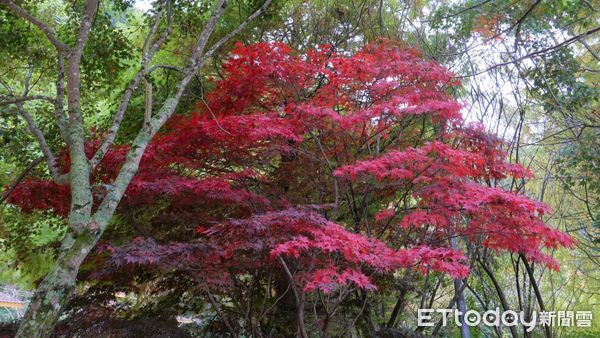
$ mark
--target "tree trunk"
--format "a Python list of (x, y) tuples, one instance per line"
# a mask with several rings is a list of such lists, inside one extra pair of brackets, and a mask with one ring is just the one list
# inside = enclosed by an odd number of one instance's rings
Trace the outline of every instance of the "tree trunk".
[(406, 302), (406, 296), (410, 288), (410, 283), (412, 279), (412, 274), (410, 271), (406, 271), (402, 279), (398, 297), (397, 301), (394, 307), (389, 320), (386, 327), (394, 328), (396, 320), (398, 316), (402, 312)]
[(465, 314), (467, 310), (463, 289), (463, 283), (461, 279), (454, 279), (454, 284), (456, 293), (457, 305), (457, 309), (462, 313), (459, 317), (461, 338), (470, 338), (470, 331), (469, 327), (465, 324)]
[(53, 269), (44, 279), (35, 292), (30, 302), (25, 315), (21, 322), (16, 337), (30, 338), (45, 337), (50, 336), (65, 304), (70, 300), (74, 290), (80, 265), (99, 239), (99, 232), (88, 231), (75, 237), (70, 234), (63, 240), (59, 256)]
[[(535, 295), (539, 305), (540, 311), (545, 312), (546, 310), (543, 299), (542, 295), (539, 289), (538, 284), (535, 278), (532, 267), (529, 265), (528, 261), (524, 255), (520, 254), (522, 260), (529, 277), (530, 282), (533, 287)], [(544, 330), (546, 337), (550, 338), (553, 337), (552, 330), (551, 326), (544, 325)]]
[[(458, 278), (454, 279), (454, 284), (456, 295), (455, 295), (457, 306), (457, 310), (463, 313), (459, 317), (461, 338), (470, 338), (470, 331), (469, 327), (465, 324), (465, 316), (467, 309), (465, 300), (464, 295), (464, 288), (462, 280)], [(454, 237), (450, 239), (452, 249), (458, 250), (457, 243), (456, 245), (456, 240)]]
[[(509, 304), (503, 291), (493, 272), (487, 265), (484, 261), (480, 259), (479, 262), (482, 267), (492, 282), (496, 291), (498, 295), (504, 311), (509, 311), (510, 309)], [(509, 326), (510, 331), (513, 338), (518, 338), (517, 330), (515, 326)]]
[(64, 306), (71, 298), (76, 281), (80, 265), (94, 246), (101, 235), (101, 231), (97, 224), (93, 222), (91, 217), (93, 201), (90, 180), (90, 167), (85, 151), (85, 135), (81, 105), (81, 86), (80, 63), (84, 48), (89, 36), (99, 0), (88, 0), (85, 6), (76, 43), (67, 53), (68, 66), (67, 71), (67, 97), (69, 116), (67, 141), (70, 157), (69, 181), (71, 194), (71, 204), (69, 214), (69, 223), (70, 233), (63, 239), (57, 260), (52, 271), (48, 274), (37, 288), (18, 330), (16, 337), (46, 337), (50, 336)]

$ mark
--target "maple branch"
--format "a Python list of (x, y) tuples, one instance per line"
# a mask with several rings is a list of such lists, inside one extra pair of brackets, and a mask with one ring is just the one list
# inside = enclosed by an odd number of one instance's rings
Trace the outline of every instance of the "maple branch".
[(29, 101), (38, 100), (49, 101), (47, 102), (54, 103), (55, 99), (51, 97), (43, 95), (32, 95), (30, 96), (23, 96), (2, 101), (0, 101), (0, 106), (15, 104), (21, 103)]
[[(538, 284), (534, 275), (533, 269), (529, 262), (524, 254), (520, 253), (519, 256), (521, 259), (528, 275), (530, 282), (531, 286), (533, 287), (534, 293), (540, 309), (540, 311), (547, 311), (544, 304), (543, 297), (539, 289)], [(549, 325), (544, 325), (545, 333), (547, 337), (552, 337), (552, 329)]]
[(324, 148), (321, 142), (319, 137), (315, 135), (309, 128), (308, 130), (309, 134), (315, 139), (320, 151), (321, 155), (323, 156), (330, 171), (331, 172), (334, 185), (335, 202), (334, 208), (332, 212), (332, 218), (333, 220), (337, 219), (338, 211), (340, 202), (339, 189), (339, 184), (338, 179), (333, 173), (334, 169), (328, 157), (325, 152)]
[(147, 75), (150, 74), (155, 71), (155, 70), (161, 68), (159, 69), (171, 70), (176, 71), (182, 73), (183, 71), (183, 70), (175, 66), (167, 65), (157, 64), (150, 67), (147, 72)]
[(68, 54), (70, 50), (68, 46), (59, 40), (56, 36), (54, 31), (46, 24), (25, 10), (21, 7), (10, 0), (0, 0), (0, 4), (2, 4), (12, 10), (12, 12), (29, 22), (37, 27), (45, 34), (47, 38), (55, 47), (59, 53), (64, 54)]
[(76, 44), (71, 52), (70, 58), (80, 58), (84, 48), (85, 44), (87, 43), (92, 26), (92, 21), (94, 17), (98, 7), (99, 0), (88, 0), (83, 13), (82, 22), (81, 22)]
[[(499, 299), (504, 311), (509, 311), (510, 307), (505, 295), (498, 281), (492, 271), (489, 267), (485, 261), (480, 258), (476, 258), (480, 265), (491, 280), (494, 287), (498, 295)], [(510, 326), (509, 328), (513, 337), (514, 338), (518, 338), (518, 335), (514, 326)]]
[[(463, 292), (467, 285), (463, 282), (460, 288), (455, 290), (455, 294), (449, 302), (445, 309), (452, 309), (458, 300), (457, 296)], [(442, 319), (440, 319), (436, 325), (432, 333), (432, 336), (436, 336), (442, 326)]]
[(290, 282), (290, 287), (291, 287), (297, 302), (299, 301), (299, 295), (297, 291), (297, 289), (294, 283), (295, 283), (293, 276), (286, 263), (284, 259), (280, 256), (277, 257), (279, 263), (280, 263), (286, 274), (286, 275)]
[[(143, 79), (146, 89), (146, 93), (151, 92), (151, 83), (144, 78), (159, 66), (154, 66), (149, 69), (147, 67), (148, 63), (152, 60), (156, 52), (165, 42), (172, 29), (171, 1), (167, 0), (167, 10), (168, 28), (155, 43), (151, 45), (153, 39), (158, 29), (164, 10), (161, 1), (161, 6), (154, 23), (148, 35), (145, 40), (142, 53), (142, 66), (128, 85), (122, 97), (120, 105), (115, 113), (110, 127), (107, 136), (90, 161), (90, 165), (93, 169), (100, 163), (113, 143), (120, 129), (121, 124), (133, 94)], [(150, 93), (150, 100), (146, 99), (144, 126), (150, 122), (152, 102)]]
[[(269, 307), (269, 308), (262, 310), (261, 311), (258, 317), (257, 322), (260, 322), (268, 312), (270, 312), (279, 302), (282, 299), (286, 296), (290, 289), (289, 283), (286, 289)], [(263, 303), (263, 309), (267, 298), (268, 297), (265, 297), (265, 301)], [(271, 283), (267, 283), (268, 286)]]
[(392, 328), (394, 327), (396, 320), (398, 316), (402, 311), (405, 305), (406, 297), (407, 293), (410, 291), (409, 284), (413, 277), (411, 270), (407, 270), (403, 276), (400, 285), (398, 298), (386, 326)]
[(10, 186), (4, 191), (0, 197), (0, 204), (2, 204), (10, 195), (16, 188), (20, 183), (28, 174), (31, 171), (40, 163), (44, 160), (44, 157), (41, 157), (34, 160), (24, 169)]
[(21, 116), (26, 122), (30, 131), (36, 139), (40, 147), (43, 154), (46, 159), (51, 176), (57, 184), (65, 184), (65, 176), (60, 174), (57, 163), (55, 157), (53, 153), (49, 147), (45, 138), (42, 132), (37, 126), (32, 116), (26, 111), (21, 103), (17, 103), (18, 112)]
[(228, 135), (231, 135), (231, 133), (225, 129), (223, 128), (214, 112), (210, 106), (205, 99), (203, 85), (200, 79), (196, 76), (195, 77), (198, 82), (199, 82), (200, 90), (200, 96), (195, 95), (197, 94), (191, 93), (195, 96), (200, 99), (209, 112), (212, 118), (219, 129)]
[(600, 61), (600, 57), (593, 49), (584, 39), (580, 39), (578, 42), (584, 46), (587, 50), (596, 60)]
[(364, 293), (362, 305), (359, 312), (350, 323), (346, 328), (341, 336), (345, 336), (351, 329), (355, 327), (356, 323), (365, 311), (368, 300), (368, 293)]
[(132, 95), (139, 85), (143, 77), (143, 69), (136, 74), (127, 87), (122, 97), (121, 102), (113, 118), (111, 126), (105, 139), (90, 161), (90, 167), (95, 168), (101, 162), (109, 148), (114, 142), (119, 130), (126, 111), (129, 105)]
[(517, 51), (520, 38), (520, 36), (522, 24), (525, 20), (541, 2), (541, 0), (536, 0), (536, 2), (531, 6), (529, 8), (523, 16), (519, 19), (515, 25), (516, 27), (515, 34), (514, 49)]
[(65, 142), (68, 142), (67, 125), (67, 117), (64, 110), (65, 77), (64, 64), (64, 57), (59, 54), (57, 60), (57, 68), (56, 91), (56, 95), (54, 103), (55, 114), (57, 122), (61, 136)]
[(233, 337), (237, 336), (237, 335), (231, 324), (222, 311), (219, 305), (214, 298), (210, 292), (208, 290), (207, 295), (208, 297), (210, 302), (213, 306), (218, 315), (224, 323), (228, 330), (232, 336)]
[(280, 256), (276, 257), (284, 270), (288, 279), (296, 300), (297, 306), (297, 312), (298, 328), (300, 336), (304, 338), (309, 338), (306, 331), (304, 321), (304, 293), (296, 287), (295, 282), (293, 276), (286, 263), (284, 259)]
[(273, 0), (266, 0), (261, 7), (246, 19), (235, 29), (226, 35), (214, 44), (212, 48), (206, 53), (206, 56), (209, 57), (224, 44), (231, 38), (236, 35), (240, 32), (252, 21), (257, 17), (263, 13), (271, 3)]

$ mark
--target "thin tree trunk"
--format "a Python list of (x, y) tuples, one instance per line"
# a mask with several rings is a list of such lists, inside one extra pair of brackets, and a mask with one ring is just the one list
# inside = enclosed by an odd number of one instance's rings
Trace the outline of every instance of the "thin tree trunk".
[[(461, 292), (455, 292), (455, 296), (451, 299), (449, 303), (446, 307), (445, 309), (450, 309), (454, 307), (458, 299), (457, 298), (458, 294), (462, 293), (462, 292), (466, 287), (467, 283), (462, 283), (462, 287), (459, 291)], [(439, 319), (438, 322), (434, 328), (432, 332), (431, 336), (437, 336), (439, 331), (441, 328), (443, 323), (443, 319)], [(416, 331), (420, 331), (422, 330), (418, 330), (423, 328), (423, 326), (419, 326)], [(429, 306), (430, 309), (433, 306)]]
[[(469, 327), (465, 324), (465, 314), (467, 310), (466, 304), (464, 296), (464, 286), (462, 281), (459, 277), (454, 280), (455, 293), (456, 295), (457, 308), (461, 313), (459, 316), (461, 338), (470, 338), (470, 331)], [(453, 236), (450, 240), (452, 249), (457, 250), (456, 240)]]
[[(478, 260), (480, 264), (492, 282), (496, 291), (498, 295), (504, 311), (510, 310), (508, 302), (503, 291), (492, 270), (488, 267), (484, 261)], [(513, 338), (519, 338), (515, 326), (509, 326), (510, 331)]]
[(410, 270), (408, 270), (403, 277), (401, 283), (402, 283), (399, 292), (398, 299), (388, 321), (387, 326), (391, 328), (394, 327), (396, 321), (398, 316), (402, 311), (406, 302), (406, 296), (409, 290), (409, 284), (412, 279), (412, 274)]
[(454, 285), (456, 294), (457, 302), (457, 308), (461, 313), (459, 316), (459, 323), (461, 324), (460, 328), (461, 338), (470, 338), (470, 331), (469, 327), (465, 324), (465, 314), (467, 310), (466, 304), (464, 296), (463, 284), (462, 280), (457, 278), (458, 279), (454, 279)]
[(305, 294), (301, 287), (297, 286), (292, 274), (287, 265), (284, 259), (280, 256), (278, 260), (287, 276), (296, 301), (297, 328), (297, 333), (299, 337), (304, 338), (308, 338), (308, 337), (305, 325), (304, 316)]
[[(529, 277), (530, 283), (533, 287), (536, 298), (541, 311), (546, 311), (542, 295), (540, 291), (532, 269), (524, 255), (520, 254), (522, 260)], [(552, 334), (551, 327), (545, 324), (544, 327), (546, 337), (551, 338)]]

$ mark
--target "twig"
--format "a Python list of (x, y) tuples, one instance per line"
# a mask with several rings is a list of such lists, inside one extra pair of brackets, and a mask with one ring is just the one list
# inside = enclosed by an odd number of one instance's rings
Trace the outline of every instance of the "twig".
[(463, 76), (457, 76), (454, 78), (458, 79), (470, 77), (482, 74), (490, 71), (497, 68), (511, 64), (540, 55), (545, 54), (554, 50), (567, 46), (584, 38), (600, 31), (600, 26), (585, 32), (581, 34), (566, 40), (556, 45), (542, 49), (512, 60), (494, 65), (482, 71)]
[(0, 101), (0, 106), (21, 103), (29, 101), (40, 100), (47, 101), (51, 103), (55, 103), (55, 98), (43, 95), (33, 95), (29, 96), (24, 96)]
[(231, 324), (227, 318), (226, 318), (219, 305), (214, 298), (210, 292), (208, 290), (207, 295), (209, 299), (209, 300), (215, 309), (218, 315), (224, 323), (227, 328), (232, 336), (232, 337), (236, 337), (237, 335)]
[(44, 157), (40, 157), (32, 161), (20, 174), (6, 190), (4, 191), (0, 197), (0, 204), (1, 204), (6, 200), (7, 200), (10, 195), (17, 187), (20, 183), (29, 173), (31, 171), (40, 163), (44, 160)]

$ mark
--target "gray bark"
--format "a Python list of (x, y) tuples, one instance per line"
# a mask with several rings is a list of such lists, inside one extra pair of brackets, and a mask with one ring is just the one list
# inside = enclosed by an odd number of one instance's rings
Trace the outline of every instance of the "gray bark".
[[(455, 295), (457, 306), (457, 310), (463, 313), (459, 317), (461, 338), (471, 338), (469, 326), (466, 325), (465, 320), (465, 314), (467, 310), (466, 304), (464, 296), (464, 286), (462, 280), (458, 278), (454, 279)], [(450, 239), (452, 249), (457, 250), (456, 240), (454, 237)]]

